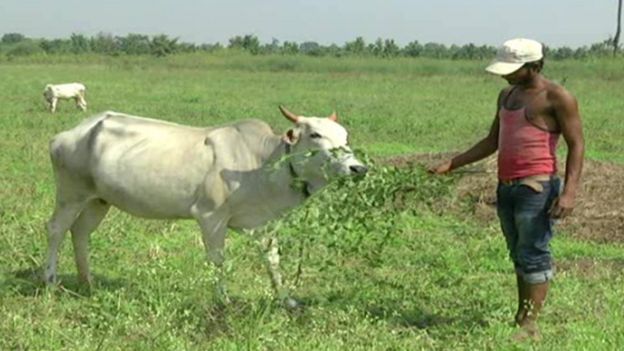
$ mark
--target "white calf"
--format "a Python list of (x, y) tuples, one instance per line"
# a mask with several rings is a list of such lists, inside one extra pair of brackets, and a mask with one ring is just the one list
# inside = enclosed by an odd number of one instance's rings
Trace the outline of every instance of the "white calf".
[(85, 94), (86, 88), (84, 84), (78, 83), (68, 83), (64, 84), (46, 84), (43, 95), (49, 105), (50, 112), (55, 112), (58, 100), (61, 99), (74, 99), (78, 108), (84, 111), (87, 109), (87, 103), (85, 99)]

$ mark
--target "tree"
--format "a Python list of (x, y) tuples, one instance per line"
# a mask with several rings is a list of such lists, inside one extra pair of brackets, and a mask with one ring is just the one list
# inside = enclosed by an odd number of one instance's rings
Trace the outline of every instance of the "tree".
[(178, 38), (170, 39), (166, 34), (161, 34), (153, 37), (150, 43), (150, 49), (152, 54), (156, 56), (161, 57), (174, 53), (178, 51), (178, 46), (177, 44)]
[(39, 45), (46, 53), (57, 54), (63, 53), (67, 53), (71, 52), (71, 43), (69, 40), (59, 39), (54, 39), (50, 40), (42, 39)]
[(573, 57), (574, 55), (574, 51), (569, 47), (565, 46), (554, 49), (552, 53), (552, 57), (555, 59), (568, 59)]
[(90, 37), (90, 44), (91, 50), (97, 53), (103, 54), (107, 54), (112, 55), (119, 54), (119, 44), (111, 34), (99, 32), (95, 37)]
[(43, 53), (44, 51), (36, 42), (28, 40), (29, 41), (23, 41), (18, 43), (7, 52), (7, 56), (9, 57), (24, 56), (28, 56)]
[(300, 52), (306, 55), (315, 56), (320, 56), (321, 52), (321, 48), (319, 44), (315, 42), (311, 41), (308, 41), (301, 44), (300, 43), (299, 50)]
[(272, 40), (270, 44), (268, 43), (262, 46), (260, 50), (262, 54), (271, 54), (278, 53), (280, 50), (280, 44), (278, 39), (274, 38), (272, 38)]
[(400, 49), (393, 39), (386, 39), (384, 42), (382, 56), (385, 57), (395, 57), (399, 55), (400, 51)]
[(295, 42), (286, 41), (282, 43), (281, 52), (284, 54), (293, 55), (298, 53), (299, 51), (299, 45)]
[(361, 37), (357, 37), (354, 41), (345, 43), (344, 49), (347, 54), (352, 55), (361, 55), (365, 54), (366, 48), (366, 44), (363, 38)]
[(384, 44), (383, 40), (379, 37), (375, 42), (368, 45), (368, 51), (374, 55), (375, 56), (380, 56), (383, 54)]
[(442, 58), (446, 58), (448, 53), (448, 50), (444, 44), (442, 44), (431, 42), (427, 42), (423, 47), (422, 56), (430, 58), (434, 58), (438, 59)]
[(218, 51), (223, 49), (223, 48), (222, 44), (217, 42), (218, 43), (211, 44), (205, 43), (200, 45), (198, 49), (202, 51), (209, 52), (213, 52)]
[(246, 35), (242, 37), (238, 36), (229, 39), (229, 43), (228, 48), (236, 48), (248, 51), (254, 55), (259, 53), (260, 49), (260, 44), (258, 38), (254, 35)]
[(81, 34), (77, 34), (73, 33), (70, 38), (71, 47), (71, 51), (76, 54), (80, 53), (84, 53), (90, 51), (90, 45), (89, 41), (85, 36)]
[(618, 5), (617, 26), (617, 27), (615, 36), (613, 42), (613, 55), (616, 56), (618, 50), (621, 28), (621, 24), (622, 4), (622, 0), (618, 0)]
[(477, 46), (473, 43), (469, 43), (464, 45), (460, 47), (456, 45), (452, 45), (448, 50), (450, 57), (454, 59), (467, 59), (471, 60), (478, 59), (483, 59), (488, 58), (495, 55), (496, 49), (486, 46), (488, 45)]
[(7, 33), (2, 36), (1, 43), (4, 44), (13, 44), (18, 43), (25, 40), (25, 36), (19, 33)]
[[(148, 36), (139, 34), (130, 33), (125, 37), (117, 37), (121, 51), (127, 54), (132, 55), (137, 55), (148, 54), (153, 52), (153, 45)], [(158, 43), (158, 45), (162, 45), (167, 46), (167, 43)]]
[(588, 50), (586, 46), (582, 46), (584, 47), (580, 47), (574, 50), (574, 54), (573, 55), (574, 59), (583, 59), (587, 57), (588, 55)]
[(195, 43), (182, 42), (177, 44), (177, 51), (181, 52), (186, 53), (196, 52), (198, 49), (197, 45), (193, 44)]
[(590, 55), (595, 56), (599, 56), (598, 57), (607, 55), (611, 53), (612, 52), (613, 42), (613, 38), (609, 38), (601, 42), (592, 44), (589, 49), (588, 52), (589, 50)]
[(330, 46), (326, 47), (325, 48), (325, 53), (326, 55), (330, 55), (336, 57), (340, 57), (344, 55), (344, 53), (341, 47), (335, 44), (331, 44)]
[(423, 50), (423, 46), (416, 40), (409, 43), (404, 47), (403, 51), (404, 55), (411, 57), (416, 57), (420, 56)]

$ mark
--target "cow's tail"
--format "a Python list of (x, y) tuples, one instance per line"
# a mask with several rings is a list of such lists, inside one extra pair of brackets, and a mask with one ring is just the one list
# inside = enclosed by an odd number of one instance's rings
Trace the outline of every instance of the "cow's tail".
[(63, 148), (63, 133), (59, 133), (52, 138), (49, 143), (49, 152), (52, 163), (55, 167), (60, 164), (61, 159), (61, 155)]

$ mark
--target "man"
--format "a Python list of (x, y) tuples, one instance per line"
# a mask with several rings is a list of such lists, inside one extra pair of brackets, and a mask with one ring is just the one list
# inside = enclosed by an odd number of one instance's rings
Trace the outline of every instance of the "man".
[[(520, 329), (515, 335), (516, 339), (530, 338), (537, 340), (540, 336), (536, 321), (547, 295), (549, 283), (553, 275), (549, 242), (553, 235), (552, 226), (554, 219), (561, 219), (572, 213), (583, 163), (584, 145), (581, 121), (576, 100), (566, 89), (546, 79), (541, 73), (544, 64), (542, 44), (533, 40), (520, 38), (506, 41), (498, 51), (496, 59), (485, 70), (500, 76), (508, 82), (509, 86), (501, 90), (497, 102), (497, 111), (488, 135), (465, 152), (431, 169), (431, 173), (442, 174), (482, 159), (498, 151), (498, 166), (497, 211), (510, 255), (515, 267), (518, 291), (518, 308), (514, 319)], [(559, 135), (563, 136), (568, 148), (563, 191), (557, 175), (556, 145)]]

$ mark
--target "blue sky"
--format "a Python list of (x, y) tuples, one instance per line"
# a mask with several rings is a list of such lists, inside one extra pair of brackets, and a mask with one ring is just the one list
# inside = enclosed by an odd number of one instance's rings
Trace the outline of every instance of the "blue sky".
[(236, 35), (254, 34), (264, 43), (272, 40), (301, 42), (314, 41), (323, 44), (343, 44), (361, 35), (368, 43), (378, 38), (394, 39), (400, 46), (417, 39), (420, 43), (433, 42), (462, 45), (467, 43), (497, 45), (507, 39), (520, 36), (536, 39), (550, 46), (567, 46), (576, 47), (602, 41), (615, 34), (617, 0), (524, 0), (519, 2), (495, 0), (206, 0), (0, 0), (0, 34), (18, 32), (30, 37), (53, 38), (67, 38), (72, 32), (91, 36), (100, 32), (121, 35), (135, 33), (151, 35), (164, 34), (192, 43), (227, 43), (228, 39)]

